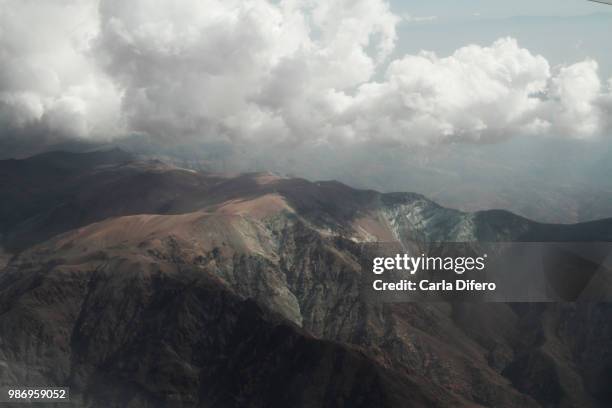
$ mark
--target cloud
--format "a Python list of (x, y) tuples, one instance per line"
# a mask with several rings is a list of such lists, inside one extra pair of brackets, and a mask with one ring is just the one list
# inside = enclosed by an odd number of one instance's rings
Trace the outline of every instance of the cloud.
[(160, 1), (153, 4), (148, 1), (125, 2), (108, 0), (101, 4), (101, 28), (96, 50), (104, 67), (125, 90), (124, 106), (128, 121), (136, 131), (194, 137), (225, 137), (251, 139), (269, 138), (275, 140), (303, 139), (316, 134), (318, 130), (310, 125), (313, 121), (319, 123), (339, 109), (348, 92), (371, 79), (393, 50), (396, 39), (395, 25), (400, 20), (391, 13), (386, 3), (378, 0), (336, 1), (286, 1), (276, 5), (266, 1)]
[(552, 79), (551, 94), (553, 98), (550, 115), (557, 120), (551, 122), (558, 132), (569, 132), (576, 138), (588, 137), (598, 132), (602, 127), (602, 113), (598, 101), (602, 93), (602, 86), (597, 72), (598, 64), (594, 61), (588, 60), (584, 62), (561, 68), (559, 74)]
[(365, 84), (360, 87), (353, 108), (353, 117), (362, 132), (370, 137), (378, 135), (403, 143), (416, 142), (420, 144), (444, 141), (486, 141), (524, 131), (538, 119), (537, 114), (541, 101), (531, 95), (547, 91), (548, 82), (551, 77), (549, 64), (543, 57), (532, 55), (529, 51), (520, 48), (514, 39), (500, 39), (489, 47), (469, 46), (459, 49), (450, 57), (440, 58), (433, 53), (423, 52), (419, 55), (409, 55), (391, 63), (382, 82)]
[(222, 141), (245, 145), (309, 146), (369, 143), (412, 146), (459, 142), (488, 143), (519, 134), (560, 136), (580, 139), (596, 137), (610, 127), (610, 90), (602, 86), (596, 62), (590, 60), (552, 69), (545, 58), (521, 47), (513, 38), (503, 38), (487, 46), (468, 45), (443, 58), (428, 51), (391, 60), (397, 40), (396, 26), (402, 21), (383, 0), (285, 0), (278, 2), (259, 0), (130, 0), (52, 0), (42, 3), (31, 0), (0, 0), (0, 138), (18, 138), (33, 134), (93, 141), (140, 133), (159, 141)]
[(120, 119), (120, 90), (116, 88), (112, 80), (104, 75), (95, 63), (87, 57), (89, 42), (96, 34), (97, 9), (93, 3), (65, 0), (60, 1), (38, 2), (30, 0), (18, 1), (0, 1), (0, 115), (1, 137), (15, 137), (25, 131), (39, 133), (40, 138), (100, 138), (116, 134)]

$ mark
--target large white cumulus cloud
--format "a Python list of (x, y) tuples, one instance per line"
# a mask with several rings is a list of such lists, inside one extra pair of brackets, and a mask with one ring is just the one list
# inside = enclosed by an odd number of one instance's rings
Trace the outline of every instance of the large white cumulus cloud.
[(393, 48), (396, 37), (395, 26), (398, 21), (385, 3), (378, 0), (312, 1), (284, 1), (277, 5), (262, 0), (244, 1), (145, 1), (128, 2), (109, 0), (101, 4), (101, 30), (96, 49), (105, 67), (126, 91), (124, 105), (129, 121), (138, 131), (202, 137), (228, 136), (232, 137), (286, 139), (308, 137), (321, 132), (310, 124), (319, 125), (338, 113), (346, 97), (345, 93), (370, 80)]
[(16, 1), (0, 0), (0, 136), (25, 129), (42, 134), (86, 138), (99, 138), (117, 134), (121, 119), (119, 110), (121, 93), (88, 56), (91, 41), (97, 33), (97, 8), (95, 3), (75, 0), (49, 1), (20, 0)]
[(440, 58), (433, 53), (423, 52), (419, 55), (410, 55), (391, 63), (382, 82), (366, 84), (360, 87), (353, 108), (353, 121), (360, 124), (360, 128), (370, 135), (383, 134), (401, 141), (407, 138), (424, 143), (434, 140), (475, 140), (500, 137), (512, 133), (532, 131), (534, 126), (539, 126), (541, 121), (538, 114), (543, 102), (534, 95), (548, 93), (551, 76), (549, 64), (543, 57), (533, 55), (528, 51), (519, 47), (514, 39), (500, 39), (489, 47), (469, 46), (459, 49), (450, 57)]
[(532, 53), (507, 37), (487, 46), (468, 45), (445, 57), (426, 52), (390, 60), (397, 41), (396, 26), (401, 22), (384, 0), (155, 0), (47, 0), (0, 0), (0, 134), (19, 134), (30, 130), (96, 139), (142, 133), (161, 140), (232, 140), (242, 143), (308, 144), (370, 142), (410, 145), (452, 142), (488, 142), (519, 134), (550, 135), (584, 139), (600, 135), (610, 127), (610, 88), (602, 84), (595, 61), (585, 61), (553, 69), (545, 58)]

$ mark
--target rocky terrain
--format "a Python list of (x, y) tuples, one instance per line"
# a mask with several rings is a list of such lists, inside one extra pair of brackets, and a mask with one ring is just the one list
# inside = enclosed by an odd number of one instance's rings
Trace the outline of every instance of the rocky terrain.
[(371, 304), (362, 294), (362, 244), (372, 242), (408, 243), (498, 241), (612, 241), (612, 219), (573, 225), (539, 224), (504, 211), (469, 213), (444, 208), (420, 195), (356, 190), (336, 182), (313, 182), (269, 174), (211, 174), (182, 169), (159, 161), (140, 160), (117, 150), (84, 154), (50, 153), (28, 159), (0, 161), (0, 385), (41, 385), (70, 386), (74, 406), (95, 407), (479, 407), (606, 407), (612, 405), (612, 304), (476, 304), (444, 302), (432, 303)]

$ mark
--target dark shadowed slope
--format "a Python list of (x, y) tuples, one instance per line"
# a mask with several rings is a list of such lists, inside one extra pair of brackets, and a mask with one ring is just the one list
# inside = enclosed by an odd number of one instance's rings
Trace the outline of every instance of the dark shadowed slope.
[(2, 336), (2, 382), (38, 384), (70, 384), (76, 406), (103, 407), (145, 406), (150, 407), (327, 407), (343, 406), (360, 407), (402, 407), (463, 406), (461, 402), (427, 382), (415, 383), (406, 376), (376, 362), (362, 350), (338, 343), (318, 339), (252, 301), (241, 298), (216, 279), (199, 270), (168, 264), (134, 263), (124, 259), (109, 263), (92, 260), (79, 266), (69, 265), (6, 272), (0, 279), (0, 329), (11, 336)]

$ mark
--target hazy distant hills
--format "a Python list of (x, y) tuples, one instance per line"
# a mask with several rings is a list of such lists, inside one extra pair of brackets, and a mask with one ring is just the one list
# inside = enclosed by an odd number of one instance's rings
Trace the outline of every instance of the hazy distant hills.
[[(362, 235), (360, 239), (381, 240), (398, 238), (402, 233), (389, 217), (408, 214), (410, 232), (426, 240), (451, 241), (482, 240), (512, 240), (553, 241), (557, 240), (604, 241), (612, 239), (612, 219), (567, 226), (537, 223), (501, 210), (467, 213), (443, 208), (422, 196), (410, 193), (382, 193), (354, 189), (337, 182), (310, 182), (303, 179), (286, 178), (270, 173), (230, 174), (205, 173), (182, 169), (158, 160), (140, 161), (127, 152), (116, 150), (80, 154), (60, 152), (48, 153), (23, 160), (0, 160), (0, 189), (3, 198), (0, 209), (0, 227), (4, 236), (3, 245), (20, 249), (71, 229), (115, 216), (141, 214), (181, 214), (204, 210), (211, 212), (231, 203), (273, 198), (283, 202), (288, 208), (323, 229), (331, 228), (350, 235)], [(358, 224), (367, 218), (369, 227)], [(379, 231), (371, 235), (370, 227)]]
[(51, 153), (27, 159), (0, 161), (0, 229), (6, 266), (0, 272), (0, 384), (70, 385), (78, 406), (103, 407), (288, 407), (297, 407), (560, 406), (603, 407), (612, 404), (612, 305), (405, 304), (371, 305), (361, 298), (360, 242), (413, 241), (611, 241), (612, 219), (573, 225), (539, 224), (505, 211), (466, 213), (442, 207), (420, 195), (357, 190), (336, 182), (311, 182), (268, 173), (214, 174), (189, 171), (158, 161), (141, 161), (119, 150), (83, 154)]

